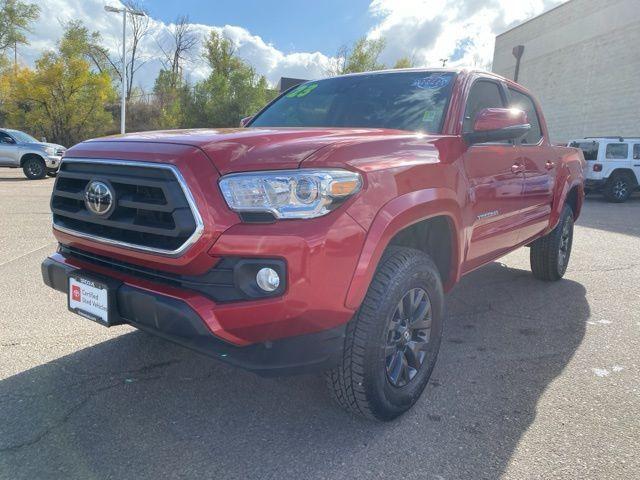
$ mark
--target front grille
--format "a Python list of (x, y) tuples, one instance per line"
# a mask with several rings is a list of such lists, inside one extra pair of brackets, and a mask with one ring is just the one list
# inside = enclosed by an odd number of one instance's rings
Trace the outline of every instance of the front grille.
[[(52, 194), (51, 205), (54, 227), (74, 234), (125, 247), (172, 255), (180, 253), (194, 241), (201, 231), (202, 223), (188, 192), (174, 166), (139, 162), (100, 161), (65, 159), (62, 163)], [(116, 205), (108, 215), (100, 216), (89, 210), (85, 204), (85, 191), (89, 183), (95, 179), (109, 185), (113, 191)]]

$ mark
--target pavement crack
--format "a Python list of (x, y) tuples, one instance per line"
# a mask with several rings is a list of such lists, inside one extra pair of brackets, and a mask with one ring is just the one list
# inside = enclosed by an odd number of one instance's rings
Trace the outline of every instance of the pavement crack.
[(84, 398), (69, 409), (59, 420), (43, 430), (34, 437), (28, 440), (4, 447), (0, 448), (0, 453), (16, 451), (17, 450), (35, 445), (41, 441), (49, 435), (55, 430), (67, 423), (73, 416), (76, 413), (90, 401), (102, 392), (123, 384), (120, 381), (97, 389), (93, 391)]

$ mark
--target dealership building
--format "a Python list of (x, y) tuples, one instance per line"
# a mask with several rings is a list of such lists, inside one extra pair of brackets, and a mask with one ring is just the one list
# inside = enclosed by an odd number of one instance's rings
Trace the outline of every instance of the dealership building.
[(508, 78), (514, 79), (532, 91), (541, 103), (549, 128), (552, 141), (557, 142), (588, 136), (640, 136), (640, 0), (571, 0), (497, 36), (493, 61), (493, 71)]

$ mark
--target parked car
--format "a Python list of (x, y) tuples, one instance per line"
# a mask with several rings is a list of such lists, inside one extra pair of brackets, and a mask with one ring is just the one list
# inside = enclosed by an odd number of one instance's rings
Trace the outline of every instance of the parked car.
[(601, 191), (607, 200), (618, 203), (625, 202), (639, 186), (640, 172), (640, 137), (585, 137), (587, 138), (573, 140), (567, 145), (582, 149), (587, 164), (585, 170), (585, 187), (587, 191)]
[(46, 175), (55, 176), (59, 168), (62, 156), (67, 149), (61, 145), (39, 141), (24, 132), (17, 130), (4, 128), (0, 128), (0, 167), (17, 168), (22, 168), (25, 175), (28, 179), (43, 179)]
[(41, 266), (45, 284), (67, 294), (69, 310), (106, 326), (127, 323), (232, 364), (267, 376), (324, 370), (335, 401), (351, 412), (380, 420), (393, 419), (410, 408), (424, 390), (436, 361), (445, 319), (444, 295), (467, 273), (522, 246), (529, 246), (533, 276), (549, 282), (564, 276), (571, 252), (574, 224), (583, 203), (583, 157), (579, 149), (551, 146), (540, 106), (524, 87), (493, 74), (466, 70), (404, 70), (350, 75), (305, 83), (281, 95), (246, 123), (248, 128), (158, 132), (97, 139), (81, 143), (67, 151), (52, 193), (53, 229), (60, 246)]

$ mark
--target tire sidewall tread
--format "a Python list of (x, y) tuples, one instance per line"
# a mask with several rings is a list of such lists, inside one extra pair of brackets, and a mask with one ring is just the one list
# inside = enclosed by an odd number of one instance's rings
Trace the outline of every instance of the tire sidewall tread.
[[(402, 247), (390, 247), (384, 254), (360, 309), (347, 326), (343, 356), (340, 365), (326, 374), (327, 381), (334, 398), (340, 406), (351, 412), (371, 419), (390, 420), (402, 414), (416, 402), (425, 388), (436, 360), (442, 333), (444, 317), (444, 296), (441, 282), (437, 268), (429, 256), (418, 250)], [(393, 313), (400, 298), (410, 289), (416, 287), (424, 288), (428, 293), (431, 304), (433, 319), (430, 338), (433, 343), (432, 354), (412, 381), (404, 387), (394, 387), (387, 381), (383, 354), (388, 320)]]

